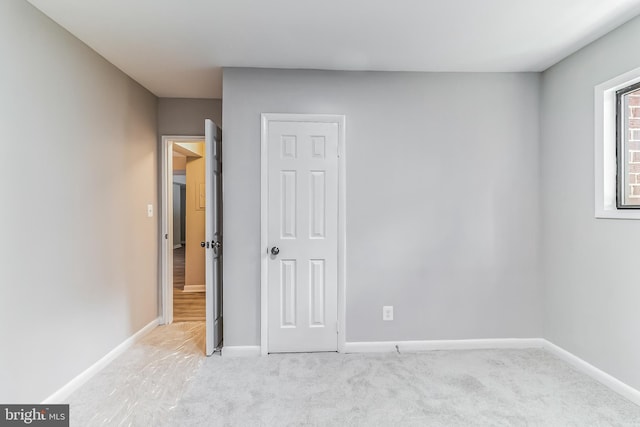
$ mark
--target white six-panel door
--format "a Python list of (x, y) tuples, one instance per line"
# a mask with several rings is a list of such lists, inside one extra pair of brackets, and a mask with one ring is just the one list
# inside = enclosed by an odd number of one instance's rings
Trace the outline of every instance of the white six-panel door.
[(338, 145), (339, 131), (337, 123), (269, 120), (267, 127), (268, 193), (267, 248), (268, 352), (337, 351), (338, 291)]

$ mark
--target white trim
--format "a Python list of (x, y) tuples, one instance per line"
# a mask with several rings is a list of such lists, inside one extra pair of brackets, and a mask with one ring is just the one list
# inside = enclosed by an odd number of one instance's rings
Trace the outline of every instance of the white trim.
[(344, 353), (362, 353), (385, 352), (415, 352), (441, 350), (461, 350), (484, 349), (514, 349), (537, 348), (543, 348), (545, 339), (540, 338), (509, 338), (505, 339), (469, 339), (457, 340), (389, 341), (365, 342), (348, 342), (344, 344)]
[(158, 317), (145, 326), (137, 332), (128, 338), (100, 359), (44, 400), (41, 404), (48, 404), (63, 403), (67, 400), (69, 396), (97, 374), (116, 358), (122, 354), (135, 343), (159, 325), (161, 319)]
[(268, 210), (268, 152), (267, 148), (268, 134), (267, 135), (268, 120), (264, 113), (261, 116), (261, 247), (260, 245), (261, 266), (261, 325), (260, 329), (261, 343), (260, 347), (262, 355), (267, 355), (268, 351), (268, 314), (267, 310), (268, 302), (268, 260), (267, 256), (268, 244), (268, 218), (267, 214)]
[(338, 352), (343, 352), (346, 341), (346, 296), (347, 274), (347, 266), (346, 261), (347, 247), (346, 238), (347, 234), (346, 227), (346, 200), (347, 202), (346, 192), (346, 116), (337, 116), (339, 137), (338, 148), (338, 254), (338, 299), (337, 303), (338, 315), (337, 331), (338, 339)]
[(261, 356), (261, 346), (223, 346), (220, 354), (224, 357), (257, 357)]
[(273, 120), (282, 121), (289, 121), (334, 123), (338, 124), (338, 299), (337, 303), (338, 311), (338, 317), (337, 346), (338, 352), (343, 352), (345, 347), (346, 333), (346, 148), (346, 116), (342, 115), (316, 114), (295, 114), (261, 113), (261, 120), (261, 329), (261, 354), (265, 356), (268, 352), (268, 294), (267, 290), (268, 280), (268, 160), (267, 150), (268, 136), (268, 123)]
[[(161, 228), (159, 247), (161, 252), (160, 274), (161, 316), (161, 322), (164, 324), (169, 324), (173, 322), (173, 229), (172, 191), (171, 191), (173, 183), (172, 174), (172, 147), (174, 142), (182, 142), (203, 141), (205, 136), (187, 136), (163, 135), (161, 138), (161, 150), (160, 209), (162, 217), (160, 222)], [(169, 236), (165, 239), (164, 235)]]
[(626, 384), (609, 374), (590, 364), (582, 359), (545, 339), (543, 348), (555, 356), (571, 365), (579, 371), (587, 375), (636, 404), (640, 406), (640, 391)]
[(640, 81), (640, 67), (595, 86), (594, 91), (594, 106), (595, 110), (594, 125), (594, 175), (595, 183), (594, 214), (596, 218), (623, 219), (640, 219), (640, 210), (626, 209), (617, 209), (616, 200), (616, 172), (617, 168), (616, 161), (616, 102), (615, 91)]

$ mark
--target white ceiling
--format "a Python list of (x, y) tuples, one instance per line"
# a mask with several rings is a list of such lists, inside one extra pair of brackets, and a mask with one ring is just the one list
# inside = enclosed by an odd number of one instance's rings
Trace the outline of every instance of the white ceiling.
[(224, 66), (358, 70), (444, 71), (542, 71), (640, 12), (640, 0), (301, 0), (27, 0), (159, 97), (221, 98), (221, 70)]

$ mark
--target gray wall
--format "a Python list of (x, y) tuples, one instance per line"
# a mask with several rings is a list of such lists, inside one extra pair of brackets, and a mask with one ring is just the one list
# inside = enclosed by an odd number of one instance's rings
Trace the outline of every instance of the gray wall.
[[(224, 227), (225, 242), (224, 273), (225, 345), (259, 345), (260, 293), (260, 112), (330, 113), (347, 115), (347, 341), (447, 339), (542, 336), (541, 292), (538, 283), (539, 210), (538, 195), (539, 74), (480, 74), (349, 72), (336, 72), (225, 68), (223, 90), (225, 158)], [(382, 322), (382, 305), (395, 305), (395, 321)]]
[(640, 286), (638, 270), (640, 266), (640, 220), (594, 219), (594, 86), (640, 66), (638, 43), (640, 39), (640, 18), (636, 18), (551, 68), (543, 74), (541, 112), (542, 129), (541, 144), (541, 182), (543, 230), (542, 248), (545, 301), (545, 338), (634, 387), (640, 389), (640, 341), (638, 337), (640, 322)]
[(222, 99), (196, 99), (174, 98), (160, 98), (158, 102), (158, 131), (160, 135), (176, 135), (195, 136), (204, 135), (204, 120), (208, 118), (213, 120), (220, 128), (222, 124)]
[(156, 317), (158, 304), (157, 287), (157, 219), (146, 217), (146, 205), (157, 201), (157, 101), (155, 97), (23, 0), (2, 0), (0, 4), (0, 129), (2, 141), (0, 232), (3, 242), (0, 248), (0, 402), (37, 402), (47, 397)]

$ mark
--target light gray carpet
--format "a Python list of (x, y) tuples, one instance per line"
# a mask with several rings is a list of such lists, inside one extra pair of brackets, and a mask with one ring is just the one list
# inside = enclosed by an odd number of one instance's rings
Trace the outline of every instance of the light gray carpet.
[(191, 322), (159, 327), (113, 362), (70, 397), (72, 426), (234, 426), (581, 426), (640, 426), (640, 408), (543, 350), (505, 350), (441, 351), (407, 354), (388, 353), (347, 355), (331, 353), (271, 355), (267, 357), (239, 359), (203, 356), (203, 322)]
[(543, 350), (479, 350), (475, 351), (440, 351), (417, 354), (290, 354), (248, 359), (209, 358), (202, 365), (195, 379), (176, 408), (168, 425), (193, 426), (640, 426), (640, 408), (551, 355)]
[(106, 367), (93, 378), (70, 396), (66, 403), (70, 403), (70, 426), (75, 427), (112, 426), (159, 426), (166, 422), (171, 411), (175, 409), (204, 360), (204, 322), (184, 322), (158, 327)]

